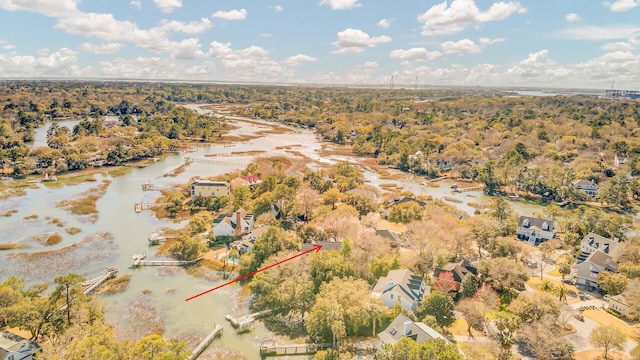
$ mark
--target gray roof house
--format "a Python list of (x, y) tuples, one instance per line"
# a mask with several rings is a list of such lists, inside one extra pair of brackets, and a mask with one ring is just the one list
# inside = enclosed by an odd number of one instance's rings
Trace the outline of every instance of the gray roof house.
[(550, 220), (525, 216), (520, 216), (516, 233), (518, 238), (522, 240), (528, 241), (530, 245), (535, 245), (551, 239), (555, 236), (555, 225), (554, 221)]
[(617, 272), (617, 264), (613, 261), (611, 256), (603, 251), (598, 250), (591, 253), (584, 261), (577, 263), (572, 266), (575, 272), (576, 284), (583, 285), (595, 288), (599, 288), (597, 282), (599, 274), (603, 271), (608, 271)]
[(426, 287), (422, 277), (414, 274), (408, 269), (390, 270), (387, 276), (379, 279), (372, 289), (372, 296), (380, 299), (388, 308), (393, 308), (399, 298), (402, 307), (407, 310), (412, 311), (416, 310), (419, 303), (422, 299), (427, 289), (430, 291), (430, 288)]
[(13, 333), (6, 331), (0, 331), (0, 360), (31, 360), (35, 358), (36, 353), (42, 351), (42, 348), (36, 343)]
[(449, 342), (446, 338), (429, 326), (421, 322), (414, 322), (405, 315), (401, 313), (396, 317), (388, 327), (377, 335), (380, 340), (380, 344), (389, 344), (393, 345), (403, 338), (407, 337), (419, 343), (423, 343), (434, 338), (439, 338)]
[(598, 193), (598, 186), (592, 180), (580, 179), (573, 182), (573, 186), (575, 190), (579, 190), (583, 191), (588, 195), (594, 197), (596, 197)]

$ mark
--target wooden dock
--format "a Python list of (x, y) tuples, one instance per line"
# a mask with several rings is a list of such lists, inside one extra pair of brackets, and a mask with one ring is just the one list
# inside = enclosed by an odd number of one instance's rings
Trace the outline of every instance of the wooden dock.
[(170, 186), (164, 186), (154, 185), (150, 182), (146, 182), (142, 184), (142, 191), (156, 191), (169, 190), (173, 188)]
[(150, 210), (151, 208), (158, 207), (163, 207), (173, 205), (173, 203), (135, 203), (134, 205), (134, 209), (136, 213), (140, 213), (144, 210)]
[(247, 163), (239, 163), (223, 161), (211, 159), (206, 159), (196, 158), (186, 157), (185, 156), (184, 161), (186, 164), (197, 163), (205, 164), (218, 165), (228, 166), (239, 167), (245, 167), (249, 164)]
[(482, 190), (486, 187), (484, 185), (480, 185), (480, 186), (467, 187), (461, 188), (462, 187), (457, 187), (452, 190), (454, 192), (462, 192), (473, 191)]
[(315, 354), (317, 351), (327, 349), (331, 347), (331, 344), (310, 344), (306, 343), (304, 344), (277, 344), (273, 342), (263, 342), (260, 346), (260, 354), (261, 358), (292, 355), (306, 355)]
[(265, 315), (271, 312), (271, 310), (263, 310), (265, 311), (258, 312), (237, 318), (230, 315), (226, 315), (225, 318), (228, 322), (229, 321), (234, 328), (242, 328), (247, 326), (254, 322), (256, 318), (260, 316)]
[(117, 268), (106, 268), (101, 276), (91, 280), (82, 283), (83, 287), (82, 292), (86, 295), (88, 295), (97, 289), (101, 285), (108, 280), (117, 276), (118, 272)]
[(146, 260), (146, 255), (140, 256), (142, 254), (137, 254), (132, 257), (131, 268), (136, 268), (140, 266), (187, 266), (192, 265), (200, 261), (203, 258), (199, 258), (192, 260), (187, 261), (173, 260)]
[(212, 343), (214, 339), (222, 334), (223, 328), (221, 325), (215, 324), (215, 326), (211, 333), (195, 348), (192, 353), (188, 358), (188, 360), (193, 360), (197, 359), (200, 354)]

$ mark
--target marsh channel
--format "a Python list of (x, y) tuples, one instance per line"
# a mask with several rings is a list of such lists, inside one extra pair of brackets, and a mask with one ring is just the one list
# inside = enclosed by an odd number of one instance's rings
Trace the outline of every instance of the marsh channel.
[[(106, 267), (116, 267), (120, 275), (131, 274), (131, 282), (124, 292), (100, 296), (108, 305), (107, 318), (116, 328), (119, 337), (136, 339), (159, 328), (163, 329), (165, 338), (186, 338), (189, 344), (196, 343), (218, 324), (225, 326), (225, 332), (200, 358), (212, 358), (214, 352), (227, 350), (240, 353), (248, 359), (258, 359), (261, 341), (274, 339), (273, 335), (258, 321), (247, 334), (238, 335), (223, 318), (228, 314), (236, 316), (249, 314), (245, 304), (239, 305), (241, 287), (234, 284), (187, 302), (186, 298), (223, 283), (222, 279), (192, 276), (179, 267), (145, 267), (130, 269), (132, 254), (146, 252), (148, 259), (156, 259), (155, 249), (148, 247), (147, 237), (159, 228), (179, 228), (186, 224), (159, 220), (150, 211), (134, 212), (134, 202), (152, 203), (161, 196), (158, 191), (143, 191), (141, 185), (146, 182), (161, 186), (187, 183), (191, 177), (209, 177), (241, 169), (257, 156), (274, 156), (303, 157), (311, 168), (344, 160), (358, 165), (362, 159), (356, 156), (331, 155), (321, 156), (323, 141), (310, 130), (290, 127), (263, 120), (226, 116), (227, 122), (233, 126), (228, 135), (245, 140), (202, 148), (187, 154), (166, 156), (144, 168), (134, 168), (120, 176), (110, 176), (107, 171), (94, 175), (94, 181), (58, 186), (53, 183), (41, 183), (21, 196), (0, 201), (0, 214), (15, 211), (12, 216), (0, 216), (0, 243), (22, 244), (26, 248), (0, 251), (0, 282), (13, 275), (27, 279), (28, 283), (52, 282), (55, 276), (74, 272), (89, 279), (99, 276)], [(425, 186), (410, 175), (393, 179), (381, 179), (380, 174), (365, 168), (364, 173), (367, 183), (377, 187), (394, 182), (395, 187), (439, 198), (448, 197), (451, 204), (472, 215), (474, 210), (468, 203), (486, 202), (490, 199), (479, 191), (452, 193), (449, 180), (445, 180), (437, 187)], [(97, 218), (74, 215), (55, 205), (61, 201), (81, 197), (83, 193), (90, 192), (105, 181), (110, 181), (104, 194), (97, 201)], [(181, 166), (186, 156), (219, 160), (227, 163), (216, 165), (193, 162), (175, 177), (162, 176)], [(541, 210), (540, 206), (515, 200), (511, 206), (525, 216)], [(43, 239), (55, 232), (61, 234), (63, 239), (59, 244), (45, 247)], [(201, 113), (209, 113), (204, 104), (189, 104), (185, 107)], [(37, 129), (36, 138), (41, 140), (46, 127)], [(64, 231), (71, 227), (80, 228), (80, 232), (73, 234)]]

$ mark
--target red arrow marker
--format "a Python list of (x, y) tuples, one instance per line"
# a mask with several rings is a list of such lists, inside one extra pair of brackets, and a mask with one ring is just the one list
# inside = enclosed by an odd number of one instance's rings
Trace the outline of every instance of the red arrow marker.
[(322, 247), (322, 245), (314, 244), (312, 249), (306, 251), (298, 254), (263, 268), (257, 270), (251, 273), (245, 275), (223, 284), (188, 298), (184, 301), (189, 301), (196, 298), (216, 290), (231, 284), (247, 278), (252, 276), (260, 272), (264, 271), (281, 264), (312, 252), (318, 252)]

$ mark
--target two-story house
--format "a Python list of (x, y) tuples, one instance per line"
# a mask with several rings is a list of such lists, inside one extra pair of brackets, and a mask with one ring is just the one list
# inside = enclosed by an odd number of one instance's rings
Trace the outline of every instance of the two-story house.
[(519, 239), (528, 241), (533, 246), (551, 239), (555, 236), (555, 225), (554, 221), (544, 219), (525, 216), (520, 216), (516, 233)]
[(579, 190), (584, 192), (588, 195), (592, 197), (596, 197), (598, 194), (598, 186), (592, 180), (580, 179), (573, 182), (573, 187), (575, 190)]
[(577, 284), (595, 288), (599, 288), (597, 282), (599, 274), (603, 271), (608, 271), (617, 272), (617, 264), (613, 261), (612, 254), (618, 246), (618, 238), (610, 239), (594, 233), (589, 233), (582, 240), (580, 246), (581, 253), (577, 260), (576, 264), (572, 266)]
[(254, 215), (249, 213), (241, 208), (232, 214), (222, 214), (214, 219), (211, 231), (216, 237), (223, 236), (241, 236), (250, 233), (254, 227)]
[(0, 331), (0, 360), (31, 360), (35, 358), (36, 354), (43, 349), (36, 343), (13, 333), (6, 331)]
[(230, 184), (226, 182), (220, 181), (200, 180), (196, 180), (191, 183), (190, 187), (190, 191), (192, 202), (197, 197), (216, 197), (229, 196), (230, 192)]
[(372, 296), (381, 300), (388, 308), (393, 308), (398, 300), (400, 300), (401, 305), (404, 309), (415, 312), (427, 289), (430, 291), (430, 288), (425, 287), (424, 280), (421, 276), (416, 275), (407, 269), (390, 270), (387, 276), (379, 279), (372, 289)]

